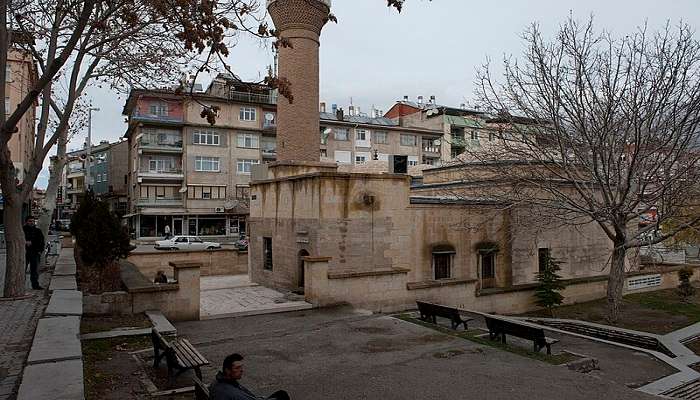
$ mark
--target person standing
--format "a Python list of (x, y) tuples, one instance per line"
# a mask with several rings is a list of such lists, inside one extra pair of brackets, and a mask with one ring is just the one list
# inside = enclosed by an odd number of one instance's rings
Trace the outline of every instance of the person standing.
[(35, 220), (32, 216), (28, 216), (25, 220), (25, 224), (23, 228), (26, 242), (26, 261), (29, 265), (30, 269), (30, 279), (33, 290), (40, 290), (43, 288), (39, 285), (38, 276), (38, 270), (41, 254), (44, 250), (45, 244), (44, 236), (40, 229), (35, 226)]
[(171, 231), (169, 225), (165, 225), (164, 229), (165, 237), (166, 240), (171, 238)]

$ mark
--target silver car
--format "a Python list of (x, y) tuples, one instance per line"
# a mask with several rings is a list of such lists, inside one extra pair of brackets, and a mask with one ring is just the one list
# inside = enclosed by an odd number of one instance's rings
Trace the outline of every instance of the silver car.
[(203, 241), (197, 236), (178, 235), (166, 240), (156, 241), (154, 248), (160, 250), (196, 250), (217, 249), (221, 248), (221, 243)]

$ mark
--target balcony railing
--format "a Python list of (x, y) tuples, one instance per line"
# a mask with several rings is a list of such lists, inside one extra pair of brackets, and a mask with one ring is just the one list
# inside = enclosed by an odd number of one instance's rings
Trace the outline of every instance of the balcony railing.
[(168, 206), (182, 206), (182, 202), (183, 198), (182, 196), (175, 196), (173, 197), (167, 197), (145, 198), (139, 198), (137, 201), (137, 206), (161, 206), (159, 207)]
[(233, 91), (229, 91), (229, 100), (241, 101), (245, 102), (256, 103), (268, 104), (275, 105), (277, 102), (277, 95), (273, 94), (268, 94), (270, 95), (252, 93)]
[(144, 121), (162, 122), (179, 123), (183, 122), (183, 117), (181, 116), (162, 115), (145, 113), (141, 113), (136, 110), (132, 114), (132, 118)]
[(428, 145), (424, 144), (422, 147), (422, 151), (425, 153), (440, 153), (440, 147), (438, 146)]
[(276, 149), (262, 149), (261, 152), (264, 157), (276, 157)]
[(176, 140), (168, 140), (166, 137), (166, 140), (159, 139), (158, 137), (152, 137), (144, 136), (141, 140), (141, 147), (145, 149), (157, 150), (172, 151), (181, 151), (183, 148), (183, 142), (181, 137)]
[(164, 179), (183, 179), (184, 177), (183, 170), (181, 169), (171, 168), (173, 169), (165, 169), (155, 170), (143, 169), (138, 172), (139, 177), (147, 178)]

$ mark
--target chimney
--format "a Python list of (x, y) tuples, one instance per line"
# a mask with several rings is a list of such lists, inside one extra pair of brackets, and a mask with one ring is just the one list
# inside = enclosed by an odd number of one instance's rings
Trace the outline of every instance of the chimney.
[(338, 110), (338, 108), (337, 104), (332, 104), (331, 107), (331, 112), (334, 114), (336, 114)]
[(354, 116), (355, 114), (355, 107), (352, 105), (350, 105), (349, 108), (349, 116)]
[(408, 102), (409, 100), (409, 96), (405, 96), (407, 95), (403, 96), (403, 101)]
[(430, 98), (430, 104), (435, 104), (436, 102), (436, 97), (433, 95), (431, 95)]
[(460, 107), (461, 109), (465, 109), (467, 108), (465, 103), (461, 103)]
[(325, 102), (321, 102), (320, 105), (320, 112), (322, 113), (326, 113), (326, 104)]
[(342, 108), (337, 108), (336, 113), (336, 117), (338, 121), (343, 121), (344, 119), (344, 113)]
[(423, 103), (423, 96), (419, 96), (417, 97), (418, 101), (418, 104), (422, 105)]

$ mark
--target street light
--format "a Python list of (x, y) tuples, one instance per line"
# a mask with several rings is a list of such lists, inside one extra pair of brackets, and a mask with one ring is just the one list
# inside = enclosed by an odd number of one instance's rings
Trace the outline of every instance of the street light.
[(95, 107), (89, 107), (88, 110), (88, 126), (86, 164), (85, 170), (86, 172), (86, 189), (89, 190), (92, 182), (92, 178), (90, 174), (91, 152), (91, 117), (92, 111), (100, 111), (100, 109)]

